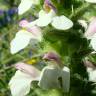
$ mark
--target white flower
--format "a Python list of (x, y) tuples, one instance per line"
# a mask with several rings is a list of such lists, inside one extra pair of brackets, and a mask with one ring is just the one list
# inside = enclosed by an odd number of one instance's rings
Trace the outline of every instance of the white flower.
[(87, 67), (87, 71), (89, 76), (89, 81), (96, 82), (96, 69), (88, 68)]
[(12, 96), (24, 96), (29, 93), (31, 84), (32, 78), (31, 76), (18, 70), (18, 72), (17, 70), (14, 76), (13, 76), (9, 84), (9, 88), (10, 86)]
[(96, 0), (84, 0), (87, 2), (92, 3), (96, 3)]
[(35, 80), (36, 81), (38, 81), (40, 76), (40, 71), (34, 67), (23, 63), (19, 63), (15, 65), (17, 66), (16, 67), (20, 68), (18, 69), (20, 70), (16, 71), (15, 75), (12, 77), (9, 83), (9, 88), (10, 86), (12, 96), (24, 96), (28, 94), (30, 90), (31, 84), (31, 82)]
[(55, 16), (52, 21), (52, 26), (57, 29), (61, 30), (65, 30), (69, 29), (73, 26), (73, 22), (65, 16), (63, 15), (59, 16)]
[(34, 5), (35, 5), (39, 4), (39, 0), (21, 0), (21, 2), (18, 8), (18, 14), (21, 15), (31, 8), (33, 4)]
[(69, 92), (70, 84), (70, 69), (67, 67), (65, 67), (62, 69), (50, 66), (45, 67), (42, 71), (40, 76), (40, 80), (38, 84), (42, 89), (51, 89), (58, 88), (56, 89), (60, 88), (64, 88), (62, 89), (66, 92)]
[(35, 80), (36, 81), (38, 81), (39, 77), (38, 79), (39, 74), (38, 72), (37, 77), (33, 77), (30, 75), (18, 70), (18, 72), (17, 70), (14, 76), (13, 76), (9, 83), (9, 88), (10, 86), (12, 96), (24, 96), (30, 92), (31, 82)]
[(40, 10), (39, 14), (38, 19), (35, 19), (37, 20), (30, 22), (31, 23), (27, 24), (27, 27), (31, 27), (35, 25), (40, 27), (44, 27), (50, 24), (55, 28), (59, 30), (65, 30), (69, 29), (73, 26), (73, 22), (65, 16), (64, 15), (58, 16), (56, 14), (56, 8), (55, 7), (50, 0), (45, 0), (44, 3), (44, 7), (45, 5), (44, 10)]
[(88, 60), (88, 58), (85, 58), (84, 64), (87, 70), (89, 78), (89, 81), (94, 82), (96, 82), (96, 67), (93, 63)]
[[(66, 30), (72, 27), (73, 26), (73, 22), (65, 16), (64, 15), (58, 16), (56, 16), (56, 12), (55, 14), (56, 9), (54, 5), (49, 1), (51, 0), (45, 0), (44, 5), (48, 7), (47, 8), (49, 8), (49, 11), (46, 12), (46, 7), (45, 6), (45, 11), (43, 10), (42, 9), (39, 13), (39, 18), (34, 21), (29, 23), (27, 27), (31, 26), (31, 27), (35, 25), (42, 27), (47, 26), (49, 24), (50, 24), (55, 28), (59, 30)], [(21, 0), (21, 2), (18, 8), (19, 12), (19, 14), (23, 14), (25, 12), (34, 4), (39, 4), (39, 0)]]
[(9, 88), (10, 86), (12, 96), (24, 96), (29, 93), (31, 85), (31, 82), (35, 80), (35, 81), (39, 79), (35, 77), (33, 77), (30, 75), (18, 70), (18, 72), (17, 70), (14, 76), (13, 76), (9, 83)]
[[(32, 25), (36, 25), (40, 27), (48, 26), (46, 25), (50, 24), (55, 28), (59, 30), (65, 30), (69, 29), (73, 26), (73, 22), (65, 16), (64, 15), (58, 16), (56, 16), (56, 12), (55, 14), (54, 10), (50, 10), (49, 13), (47, 13), (43, 10), (42, 9), (39, 13), (39, 18), (34, 21), (29, 23), (28, 26), (29, 27), (34, 26)], [(35, 22), (35, 23), (34, 24), (34, 22)]]
[(49, 89), (60, 88), (64, 88), (62, 89), (66, 92), (69, 92), (70, 84), (70, 69), (68, 67), (64, 67), (62, 70), (60, 67), (51, 65), (44, 67), (42, 71), (40, 71), (36, 68), (33, 66), (20, 62), (16, 64), (15, 63), (15, 67), (18, 69), (15, 74), (11, 79), (9, 83), (9, 88), (10, 86), (12, 96), (24, 96), (28, 94), (30, 90), (31, 82), (34, 81), (39, 81), (38, 84), (41, 88), (45, 90)]
[(52, 10), (51, 9), (49, 13), (47, 13), (43, 10), (42, 9), (39, 13), (39, 19), (38, 17), (36, 25), (41, 27), (46, 26), (52, 22), (52, 18), (56, 15), (54, 11)]
[(39, 30), (36, 26), (33, 27), (26, 30), (21, 30), (17, 32), (15, 37), (11, 42), (10, 44), (11, 48), (11, 53), (14, 54), (23, 49), (28, 45), (31, 39), (34, 39), (38, 41), (41, 41), (42, 36), (41, 32), (40, 28)]
[(42, 9), (39, 13), (39, 18), (34, 21), (30, 22), (27, 26), (27, 27), (31, 27), (35, 25), (42, 27), (46, 26), (52, 22), (52, 18), (56, 15), (54, 11), (52, 10), (51, 9), (49, 13), (48, 13), (43, 10)]

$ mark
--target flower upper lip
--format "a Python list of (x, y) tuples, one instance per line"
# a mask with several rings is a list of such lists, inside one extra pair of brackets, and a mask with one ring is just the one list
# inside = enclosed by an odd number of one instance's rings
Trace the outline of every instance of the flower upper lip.
[(51, 9), (53, 9), (56, 13), (56, 8), (52, 3), (50, 0), (45, 0), (44, 4), (46, 7), (46, 5)]

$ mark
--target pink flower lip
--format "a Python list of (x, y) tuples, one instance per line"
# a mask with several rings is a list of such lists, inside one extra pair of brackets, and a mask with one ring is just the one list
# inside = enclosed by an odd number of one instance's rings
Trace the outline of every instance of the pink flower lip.
[(23, 28), (25, 28), (25, 30), (31, 33), (35, 36), (37, 36), (41, 35), (41, 29), (37, 26), (33, 25), (35, 26), (29, 27), (28, 26), (29, 22), (26, 20), (22, 20), (21, 22), (20, 20), (19, 26)]
[(23, 28), (26, 28), (28, 23), (30, 23), (26, 20), (22, 20), (19, 22), (19, 26)]
[(35, 26), (34, 26), (30, 28), (27, 28), (27, 32), (28, 31), (35, 35), (35, 36), (39, 35), (37, 34), (41, 32), (39, 31), (41, 31), (39, 27)]
[(33, 77), (38, 77), (40, 75), (40, 71), (33, 66), (27, 64), (22, 62), (18, 62), (20, 63), (15, 64), (15, 68), (30, 75)]

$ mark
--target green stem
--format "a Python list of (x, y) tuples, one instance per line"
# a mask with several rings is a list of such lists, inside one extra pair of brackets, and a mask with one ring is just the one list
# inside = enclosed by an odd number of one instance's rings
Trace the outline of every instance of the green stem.
[(78, 18), (79, 18), (83, 15), (86, 10), (88, 10), (88, 8), (92, 5), (87, 3), (86, 4), (84, 3), (83, 5), (74, 12), (72, 12), (74, 13), (70, 15), (69, 18), (73, 20), (78, 20)]

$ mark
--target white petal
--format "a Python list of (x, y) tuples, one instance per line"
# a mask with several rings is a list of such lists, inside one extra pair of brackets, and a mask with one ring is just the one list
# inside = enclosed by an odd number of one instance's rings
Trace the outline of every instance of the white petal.
[(70, 84), (70, 69), (68, 67), (64, 67), (62, 73), (62, 82), (63, 88), (65, 92), (69, 92)]
[(84, 0), (87, 2), (92, 3), (96, 3), (96, 0)]
[(45, 15), (47, 13), (43, 10), (40, 10), (39, 15), (39, 17), (41, 17)]
[(57, 67), (48, 66), (44, 68), (41, 73), (40, 80), (38, 84), (41, 88), (46, 89), (51, 89), (58, 88), (56, 89), (60, 88), (63, 88), (64, 92), (69, 92), (70, 84), (70, 69), (68, 67), (64, 67), (63, 70)]
[(29, 25), (25, 26), (29, 28), (35, 26), (37, 22), (37, 20), (33, 21), (27, 24)]
[(29, 43), (32, 37), (30, 36), (32, 36), (31, 33), (28, 32), (24, 30), (20, 30), (19, 33), (18, 31), (14, 39), (12, 40), (10, 46), (11, 44), (11, 53), (13, 54), (17, 52), (26, 47)]
[(33, 80), (31, 76), (31, 75), (26, 74), (18, 70), (18, 72), (17, 70), (14, 76), (13, 76), (9, 83), (9, 88), (10, 86), (12, 96), (24, 96), (29, 93), (32, 80)]
[(21, 2), (18, 8), (18, 14), (21, 15), (31, 8), (32, 4), (33, 4), (32, 0), (21, 0)]
[(96, 51), (96, 33), (95, 33), (91, 40), (90, 44), (95, 51)]
[(89, 80), (93, 82), (96, 82), (96, 70), (95, 70), (89, 74)]
[(36, 5), (40, 3), (40, 1), (38, 0), (21, 0), (21, 2), (18, 8), (18, 14), (21, 15), (31, 8), (31, 7), (34, 3)]
[(46, 26), (50, 23), (51, 23), (53, 16), (54, 18), (55, 13), (52, 9), (49, 13), (44, 12), (46, 11), (41, 10), (39, 13), (39, 18), (37, 20), (37, 26), (44, 27), (42, 26)]
[(91, 68), (87, 68), (87, 70), (89, 77), (89, 81), (96, 82), (96, 68), (95, 70)]
[(58, 69), (56, 68), (52, 68), (48, 66), (44, 68), (41, 73), (41, 78), (38, 84), (41, 88), (47, 90), (45, 89), (59, 88), (60, 88), (60, 86), (58, 78), (59, 74), (60, 74)]
[(73, 26), (73, 22), (69, 19), (63, 15), (62, 16), (58, 16), (54, 17), (52, 21), (53, 21), (52, 24), (52, 26), (56, 28), (57, 29), (62, 30), (66, 30), (72, 27)]

